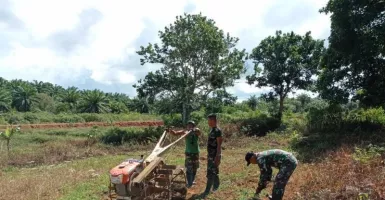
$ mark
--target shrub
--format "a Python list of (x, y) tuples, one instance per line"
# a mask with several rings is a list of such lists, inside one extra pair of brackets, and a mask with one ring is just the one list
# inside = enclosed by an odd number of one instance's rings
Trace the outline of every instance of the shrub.
[(127, 143), (135, 143), (146, 144), (157, 140), (163, 132), (161, 127), (154, 128), (152, 127), (141, 129), (130, 128), (124, 129), (115, 127), (113, 128), (108, 130), (102, 135), (100, 139), (102, 143), (106, 144), (117, 145), (121, 145), (126, 142)]
[(311, 132), (341, 132), (339, 133), (354, 132), (356, 133), (361, 132), (372, 132), (379, 131), (383, 129), (385, 125), (385, 111), (381, 108), (361, 109), (349, 111), (350, 110), (345, 110), (340, 106), (335, 105), (331, 105), (325, 108), (314, 108), (310, 109), (307, 116), (308, 122), (308, 127)]
[(84, 118), (81, 117), (77, 115), (71, 115), (60, 113), (62, 114), (55, 115), (53, 121), (56, 123), (81, 123), (85, 122)]
[(182, 118), (180, 114), (172, 114), (170, 115), (163, 115), (162, 118), (164, 122), (165, 126), (172, 126), (179, 127), (183, 127), (183, 123)]
[(102, 115), (90, 113), (83, 113), (79, 115), (81, 116), (80, 117), (84, 119), (85, 122), (101, 122), (106, 121)]
[(65, 136), (68, 135), (69, 131), (67, 130), (52, 130), (46, 133), (49, 135), (61, 136)]
[(269, 116), (265, 114), (258, 114), (260, 115), (250, 117), (245, 119), (235, 120), (235, 122), (240, 124), (240, 131), (244, 134), (248, 136), (263, 136), (265, 135), (269, 132), (276, 130), (280, 125), (280, 120), (276, 118)]
[(40, 123), (39, 117), (35, 116), (37, 115), (33, 113), (24, 113), (24, 120), (32, 124)]

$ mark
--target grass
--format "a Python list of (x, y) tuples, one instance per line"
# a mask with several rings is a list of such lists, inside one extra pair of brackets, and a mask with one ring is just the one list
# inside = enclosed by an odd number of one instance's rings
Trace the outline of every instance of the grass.
[[(310, 148), (302, 149), (296, 148), (302, 140), (309, 142), (304, 138), (300, 138), (295, 132), (291, 134), (283, 134), (271, 133), (264, 137), (226, 137), (223, 146), (223, 158), (220, 168), (221, 187), (217, 193), (209, 195), (207, 199), (247, 199), (253, 196), (259, 177), (259, 169), (255, 164), (247, 167), (244, 158), (245, 153), (250, 150), (259, 151), (276, 148), (292, 151), (301, 160), (286, 189), (285, 199), (305, 200), (310, 199), (355, 199), (360, 195), (367, 195), (372, 199), (380, 199), (385, 197), (385, 175), (384, 166), (385, 150), (380, 146), (339, 145), (331, 151), (324, 152), (321, 158), (316, 161), (306, 160), (307, 156), (318, 151), (305, 152)], [(15, 161), (26, 160), (24, 155), (32, 155), (31, 159), (41, 158), (42, 162), (31, 165), (3, 165), (0, 176), (0, 199), (61, 199), (65, 200), (86, 199), (103, 199), (106, 195), (108, 183), (108, 171), (125, 159), (130, 157), (139, 158), (140, 154), (149, 155), (155, 144), (143, 145), (126, 144), (119, 146), (111, 146), (98, 143), (88, 146), (83, 145), (87, 138), (85, 137), (90, 129), (79, 130), (73, 129), (65, 133), (45, 130), (18, 135), (13, 144), (12, 149)], [(205, 189), (206, 179), (206, 157), (205, 142), (201, 141), (200, 168), (197, 175), (197, 185), (188, 191), (188, 199), (200, 193)], [(182, 141), (163, 156), (167, 164), (184, 165), (184, 144)], [(271, 193), (272, 183), (263, 191), (263, 195)], [(226, 129), (231, 132), (231, 126)], [(278, 170), (274, 170), (274, 176)], [(321, 149), (325, 148), (321, 145)]]
[(62, 113), (60, 114), (56, 114), (45, 112), (39, 112), (35, 113), (31, 112), (27, 112), (23, 113), (19, 112), (12, 113), (5, 113), (0, 115), (0, 123), (5, 125), (9, 123), (14, 124), (29, 124), (52, 123), (73, 123), (96, 122), (105, 122), (128, 121), (142, 121), (161, 120), (161, 117), (153, 115), (148, 114), (144, 114), (133, 112), (126, 113), (120, 114), (112, 114), (108, 113), (104, 114), (82, 113), (76, 114), (66, 114)]
[[(107, 145), (100, 143), (98, 138), (110, 130), (110, 128), (81, 128), (83, 129), (47, 130), (29, 130), (16, 134), (11, 141), (11, 146), (10, 157), (8, 158), (5, 152), (6, 148), (4, 141), (0, 141), (0, 168), (8, 165), (22, 167), (31, 167), (44, 164), (49, 165), (71, 160), (97, 156), (118, 154), (120, 152), (138, 150), (147, 148), (147, 145), (139, 144), (135, 142), (128, 142), (118, 146)], [(122, 130), (139, 131), (145, 130), (142, 128), (126, 128)], [(94, 137), (90, 138), (91, 133)]]

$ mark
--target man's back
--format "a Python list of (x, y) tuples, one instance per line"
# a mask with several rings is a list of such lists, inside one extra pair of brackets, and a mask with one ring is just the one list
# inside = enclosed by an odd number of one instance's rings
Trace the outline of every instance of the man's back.
[(257, 157), (257, 161), (259, 165), (273, 166), (274, 167), (281, 168), (282, 164), (288, 163), (289, 162), (293, 163), (297, 163), (297, 161), (295, 157), (290, 153), (279, 149), (273, 149), (271, 150), (263, 151), (258, 154)]

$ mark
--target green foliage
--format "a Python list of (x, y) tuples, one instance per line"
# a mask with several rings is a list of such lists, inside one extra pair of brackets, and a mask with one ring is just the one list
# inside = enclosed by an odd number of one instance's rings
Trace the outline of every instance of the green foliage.
[(0, 124), (21, 124), (44, 123), (73, 123), (96, 122), (109, 122), (124, 121), (159, 120), (160, 117), (152, 115), (148, 115), (137, 113), (110, 114), (83, 113), (77, 114), (68, 114), (64, 113), (56, 114), (44, 112), (33, 113), (31, 112), (27, 112), (23, 113), (4, 113), (0, 118)]
[[(282, 34), (282, 31), (277, 31), (275, 36), (270, 36), (263, 40), (261, 42), (256, 48), (254, 48), (250, 57), (255, 64), (253, 75), (247, 76), (248, 83), (253, 84), (257, 81), (257, 87), (261, 87), (268, 86), (273, 88), (273, 92), (269, 92), (269, 98), (272, 99), (279, 96), (280, 104), (278, 113), (278, 117), (281, 118), (283, 110), (283, 103), (289, 92), (299, 89), (309, 90), (315, 81), (311, 77), (316, 74), (320, 59), (324, 49), (322, 40), (314, 40), (308, 31), (303, 37), (292, 32)], [(263, 65), (263, 69), (259, 66), (259, 65)]]
[(119, 128), (113, 128), (104, 133), (100, 139), (102, 143), (116, 145), (120, 145), (126, 142), (129, 143), (134, 143), (145, 144), (147, 143), (156, 141), (161, 135), (163, 133), (163, 129), (160, 127), (155, 128), (149, 127), (151, 128), (141, 129), (137, 129), (129, 128), (125, 129)]
[(163, 114), (162, 119), (164, 122), (165, 126), (172, 126), (179, 127), (183, 127), (183, 123), (182, 118), (180, 114), (172, 114), (168, 115), (164, 115)]
[(307, 117), (308, 119), (308, 127), (311, 132), (333, 132), (337, 131), (341, 133), (344, 132), (363, 132), (372, 133), (376, 131), (380, 131), (385, 125), (385, 113), (383, 108), (362, 109), (354, 110), (344, 110), (341, 106), (333, 104), (325, 108), (320, 107), (316, 108), (315, 107), (310, 109)]
[(236, 118), (232, 119), (233, 123), (239, 124), (240, 130), (242, 133), (248, 136), (264, 136), (269, 132), (271, 132), (279, 128), (280, 124), (280, 120), (274, 117), (268, 116), (267, 114), (258, 112), (253, 112), (255, 113), (248, 114), (248, 116), (238, 116), (238, 118)]
[(12, 99), (12, 97), (10, 93), (4, 89), (1, 89), (0, 87), (0, 113), (9, 111), (11, 107)]
[(7, 127), (5, 131), (4, 132), (0, 132), (0, 139), (5, 140), (6, 142), (8, 155), (9, 157), (10, 147), (10, 142), (12, 138), (15, 134), (16, 132), (20, 131), (20, 128), (18, 127)]
[(34, 98), (35, 103), (32, 106), (32, 110), (43, 111), (47, 112), (51, 112), (54, 113), (55, 111), (55, 102), (53, 98), (47, 94), (43, 93), (38, 93)]
[[(240, 73), (244, 72), (244, 64), (246, 56), (245, 50), (240, 51), (235, 48), (239, 38), (231, 37), (229, 34), (225, 35), (223, 31), (218, 28), (213, 20), (199, 14), (195, 15), (187, 14), (183, 16), (177, 16), (175, 22), (158, 33), (162, 44), (150, 44), (146, 47), (142, 47), (137, 53), (142, 56), (141, 61), (142, 65), (146, 63), (156, 63), (163, 64), (162, 68), (155, 72), (150, 72), (143, 80), (139, 80), (138, 85), (133, 85), (137, 90), (139, 97), (144, 97), (149, 98), (150, 103), (154, 101), (156, 97), (161, 96), (171, 98), (177, 103), (174, 107), (182, 107), (181, 113), (183, 122), (186, 123), (193, 108), (193, 103), (206, 98), (212, 92), (217, 89), (233, 85), (235, 79), (240, 78)], [(200, 92), (195, 93), (196, 90)]]
[(247, 101), (247, 105), (254, 111), (256, 110), (258, 101), (256, 96), (254, 95), (252, 95)]
[(83, 95), (81, 107), (81, 109), (83, 112), (94, 113), (104, 113), (108, 112), (108, 99), (106, 95), (101, 91), (97, 89), (90, 91), (85, 91)]
[(385, 50), (385, 34), (385, 12), (384, 14), (385, 1), (363, 1), (341, 0), (329, 0), (328, 4), (320, 11), (326, 14), (330, 14), (331, 20), (331, 34), (329, 38), (329, 46), (322, 60), (322, 71), (317, 84), (321, 97), (332, 101), (336, 103), (347, 103), (351, 94), (354, 99), (358, 99), (363, 106), (371, 107), (384, 106), (385, 98), (385, 90), (378, 88), (385, 88), (385, 64), (384, 60)]
[(370, 144), (365, 148), (363, 148), (355, 147), (355, 151), (353, 155), (353, 158), (357, 161), (359, 161), (363, 163), (367, 163), (377, 157), (381, 157), (381, 155), (385, 153), (385, 147), (382, 147)]
[(15, 108), (19, 111), (23, 111), (24, 112), (29, 111), (31, 110), (31, 106), (33, 103), (33, 98), (36, 94), (37, 92), (36, 88), (35, 88), (30, 85), (26, 84), (22, 84), (14, 88), (12, 94), (13, 101), (12, 103)]

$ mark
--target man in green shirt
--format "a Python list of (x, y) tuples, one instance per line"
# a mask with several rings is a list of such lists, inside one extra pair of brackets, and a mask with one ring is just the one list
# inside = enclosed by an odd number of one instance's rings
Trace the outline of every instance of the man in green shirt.
[(174, 135), (183, 135), (187, 133), (190, 133), (186, 136), (185, 140), (186, 144), (185, 153), (186, 159), (185, 157), (185, 162), (187, 181), (187, 187), (189, 188), (193, 185), (197, 171), (199, 167), (199, 137), (201, 134), (200, 130), (196, 127), (196, 125), (194, 121), (189, 121), (187, 124), (187, 130), (182, 130), (178, 131), (170, 130), (170, 133)]

